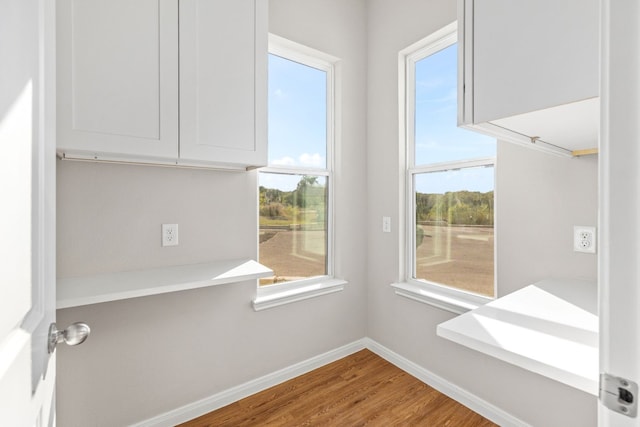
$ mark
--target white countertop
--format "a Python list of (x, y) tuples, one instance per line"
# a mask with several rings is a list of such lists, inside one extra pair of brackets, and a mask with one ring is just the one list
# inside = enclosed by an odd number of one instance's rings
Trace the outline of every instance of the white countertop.
[(142, 270), (110, 273), (86, 277), (61, 278), (57, 279), (57, 305), (58, 309), (159, 294), (257, 279), (261, 277), (268, 277), (273, 275), (273, 271), (253, 260), (240, 259), (242, 260), (225, 260), (199, 264), (171, 266)]
[(438, 325), (437, 331), (438, 335), (468, 347), (582, 390), (593, 395), (598, 395), (598, 345), (597, 284), (589, 281), (560, 279), (548, 279), (526, 287)]

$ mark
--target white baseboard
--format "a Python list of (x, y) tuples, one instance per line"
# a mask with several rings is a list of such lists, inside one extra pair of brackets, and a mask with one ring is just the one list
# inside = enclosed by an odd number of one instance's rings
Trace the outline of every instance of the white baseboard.
[(240, 385), (195, 402), (132, 425), (130, 427), (171, 427), (190, 420), (281, 383), (306, 373), (366, 348), (435, 389), (459, 402), (486, 418), (504, 427), (530, 427), (530, 426), (506, 412), (401, 356), (367, 337), (341, 347)]
[(272, 373), (189, 404), (132, 425), (130, 427), (171, 427), (190, 420), (276, 385), (338, 360), (365, 348), (364, 339), (362, 339)]
[(433, 388), (448, 396), (486, 418), (503, 427), (531, 427), (530, 425), (462, 388), (453, 384), (441, 377), (401, 356), (378, 343), (368, 338), (363, 339), (365, 347), (379, 356)]

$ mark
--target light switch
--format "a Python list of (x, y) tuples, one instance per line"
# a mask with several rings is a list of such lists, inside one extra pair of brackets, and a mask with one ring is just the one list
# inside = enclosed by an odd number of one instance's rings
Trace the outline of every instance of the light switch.
[(391, 218), (389, 217), (383, 216), (382, 221), (382, 231), (385, 232), (390, 233), (391, 231)]

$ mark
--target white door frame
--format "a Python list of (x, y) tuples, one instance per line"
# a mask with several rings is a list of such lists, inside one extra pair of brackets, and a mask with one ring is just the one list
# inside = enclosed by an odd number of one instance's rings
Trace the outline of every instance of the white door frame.
[[(640, 5), (637, 1), (601, 0), (601, 136), (599, 156), (599, 227), (600, 235), (599, 268), (600, 371), (638, 383), (640, 378), (640, 244), (640, 145)], [(632, 418), (610, 410), (599, 400), (598, 409), (598, 425), (602, 427), (640, 427), (640, 415)]]

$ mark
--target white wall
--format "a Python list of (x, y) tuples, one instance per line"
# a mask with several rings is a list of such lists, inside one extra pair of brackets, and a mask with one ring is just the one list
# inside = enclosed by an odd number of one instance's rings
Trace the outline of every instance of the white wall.
[[(534, 426), (596, 426), (596, 398), (559, 383), (502, 362), (436, 336), (436, 325), (453, 317), (451, 313), (395, 295), (390, 284), (399, 278), (399, 230), (394, 226), (390, 234), (380, 232), (381, 216), (392, 216), (392, 224), (398, 224), (403, 149), (398, 140), (398, 52), (456, 19), (456, 2), (447, 0), (369, 0), (368, 51), (368, 135), (367, 156), (369, 241), (368, 250), (368, 336), (399, 354)], [(561, 159), (504, 143), (499, 143), (496, 192), (498, 262), (497, 277), (500, 295), (508, 293), (539, 279), (552, 276), (596, 278), (596, 256), (572, 253), (572, 225), (595, 225), (597, 212), (597, 165), (595, 159)], [(529, 242), (525, 247), (519, 245), (522, 240)]]
[[(365, 1), (291, 1), (271, 0), (269, 30), (340, 58), (344, 87), (340, 103), (345, 117), (341, 127), (340, 161), (337, 166), (336, 217), (337, 275), (350, 281), (345, 291), (256, 313), (249, 304), (255, 293), (255, 282), (250, 282), (67, 309), (57, 311), (60, 326), (83, 320), (91, 325), (92, 335), (81, 347), (58, 347), (58, 424), (62, 426), (117, 426), (145, 420), (362, 338), (365, 334), (365, 208), (365, 98)], [(241, 173), (58, 161), (58, 278), (237, 257), (256, 257), (257, 203), (256, 172)], [(159, 243), (161, 223), (179, 223), (180, 246), (162, 248)]]

